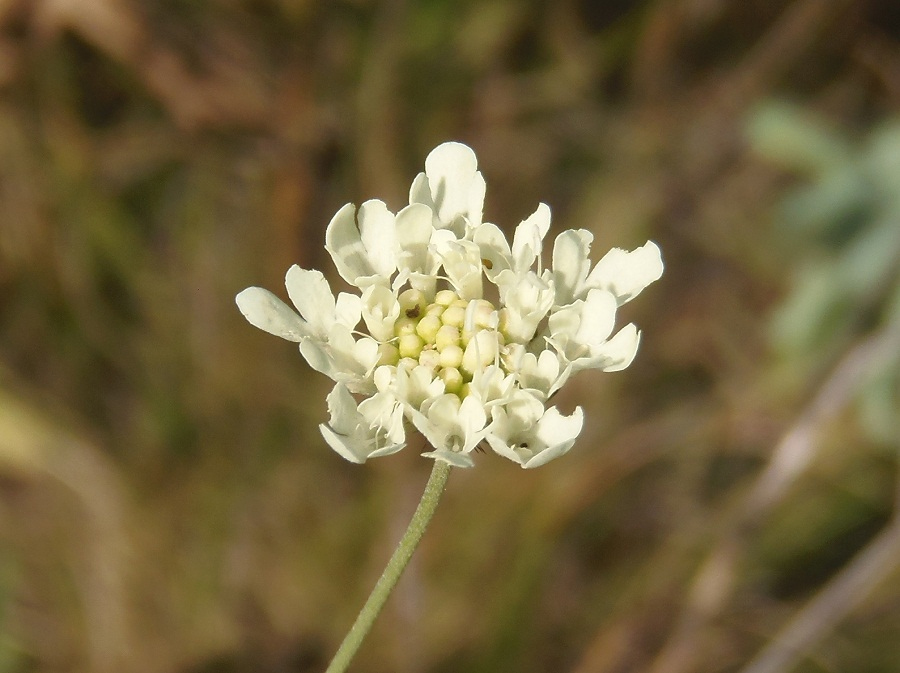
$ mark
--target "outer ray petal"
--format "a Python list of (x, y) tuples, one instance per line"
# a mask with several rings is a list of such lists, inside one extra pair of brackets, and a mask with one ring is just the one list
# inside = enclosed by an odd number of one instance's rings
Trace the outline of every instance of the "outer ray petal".
[(621, 329), (599, 349), (594, 358), (601, 358), (599, 366), (603, 371), (608, 372), (620, 371), (628, 367), (635, 358), (640, 342), (640, 332), (633, 323), (629, 323)]
[(477, 160), (474, 153), (468, 146), (455, 142), (449, 142), (436, 147), (427, 157), (425, 163), (425, 173), (428, 180), (431, 198), (436, 210), (436, 214), (441, 222), (449, 225), (459, 216), (468, 218), (474, 224), (480, 223), (484, 189), (484, 181), (477, 169)]
[(601, 290), (591, 290), (585, 299), (581, 313), (581, 322), (574, 336), (575, 340), (585, 344), (592, 345), (601, 343), (608, 338), (614, 326), (617, 305), (615, 297), (607, 291)]
[(581, 407), (577, 407), (571, 416), (564, 416), (554, 407), (550, 407), (537, 424), (535, 438), (546, 447), (524, 463), (521, 467), (528, 469), (538, 467), (568, 452), (574, 444), (583, 427), (583, 411)]
[(368, 257), (357, 226), (355, 216), (356, 210), (353, 204), (346, 204), (334, 216), (326, 229), (325, 240), (325, 247), (331, 256), (336, 268), (343, 279), (352, 284), (356, 285), (356, 278), (373, 276), (373, 270), (369, 262)]
[(274, 294), (262, 288), (256, 287), (250, 287), (240, 292), (236, 297), (236, 302), (241, 312), (252, 325), (269, 333), (294, 342), (299, 342), (310, 334), (309, 326), (299, 316)]
[(590, 245), (594, 237), (588, 230), (568, 230), (563, 232), (556, 238), (553, 251), (553, 270), (556, 294), (556, 304), (560, 306), (570, 304), (577, 296), (581, 289), (588, 274)]
[(504, 233), (495, 225), (491, 223), (484, 223), (473, 230), (473, 240), (479, 248), (481, 259), (486, 260), (484, 264), (485, 274), (493, 283), (501, 272), (510, 269), (512, 261), (512, 254)]
[(465, 468), (469, 468), (474, 467), (474, 462), (470, 455), (452, 451), (444, 450), (436, 450), (422, 453), (422, 456), (445, 462), (454, 467)]
[(325, 424), (320, 424), (319, 427), (321, 434), (330, 447), (342, 457), (352, 463), (361, 464), (366, 461), (367, 456), (363, 446), (352, 437), (335, 432), (332, 428)]
[(543, 239), (549, 229), (551, 217), (550, 208), (545, 203), (540, 203), (536, 211), (518, 225), (515, 231), (512, 250), (516, 270), (520, 272), (524, 271), (531, 267), (535, 260), (541, 253)]
[(433, 215), (431, 209), (425, 205), (419, 203), (415, 203), (401, 210), (396, 217), (396, 235), (400, 250), (399, 266), (411, 272), (420, 273), (434, 273), (431, 253), (428, 247), (434, 230), (432, 225)]
[(630, 301), (649, 285), (661, 277), (663, 270), (660, 248), (652, 241), (648, 241), (645, 245), (630, 252), (615, 247), (602, 257), (586, 279), (587, 287), (605, 289), (615, 295), (620, 305)]
[(393, 274), (397, 266), (398, 246), (395, 222), (395, 217), (381, 200), (369, 200), (362, 204), (359, 210), (358, 217), (360, 236), (371, 267), (375, 274), (387, 278)]
[(318, 334), (323, 334), (335, 320), (335, 300), (328, 283), (321, 272), (316, 270), (305, 270), (294, 264), (287, 272), (285, 282), (289, 297), (302, 316)]

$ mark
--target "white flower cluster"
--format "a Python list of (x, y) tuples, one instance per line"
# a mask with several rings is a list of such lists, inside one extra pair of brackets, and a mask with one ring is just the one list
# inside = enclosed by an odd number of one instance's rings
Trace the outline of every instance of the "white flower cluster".
[(511, 247), (499, 227), (481, 220), (486, 186), (471, 148), (458, 143), (444, 143), (431, 152), (410, 190), (410, 204), (395, 214), (377, 199), (341, 208), (327, 227), (325, 244), (342, 278), (361, 292), (334, 295), (322, 273), (293, 266), (286, 275), (287, 292), (299, 315), (269, 291), (253, 286), (237, 295), (237, 306), (252, 325), (296, 343), (310, 366), (337, 382), (327, 399), (331, 421), (319, 427), (330, 447), (355, 464), (403, 449), (410, 424), (423, 434), (433, 449), (423, 455), (461, 467), (472, 466), (471, 452), (481, 444), (526, 468), (537, 467), (570, 450), (583, 426), (582, 408), (567, 416), (546, 404), (571, 375), (583, 369), (620, 370), (632, 363), (640, 336), (632, 323), (613, 334), (616, 310), (663, 274), (659, 248), (652, 241), (631, 252), (613, 248), (592, 268), (588, 257), (592, 236), (587, 230), (568, 230), (555, 237), (550, 270), (541, 266), (542, 243), (550, 225), (550, 209), (543, 204), (516, 228)]

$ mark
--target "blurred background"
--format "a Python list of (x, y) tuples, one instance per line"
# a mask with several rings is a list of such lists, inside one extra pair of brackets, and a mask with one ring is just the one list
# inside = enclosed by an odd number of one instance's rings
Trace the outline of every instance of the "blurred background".
[(453, 138), (474, 147), (487, 182), (486, 218), (510, 230), (543, 200), (554, 210), (550, 237), (568, 227), (594, 232), (594, 261), (608, 248), (660, 243), (666, 275), (621, 312), (645, 330), (636, 364), (621, 374), (580, 374), (559, 395), (560, 408), (585, 407), (587, 428), (569, 456), (529, 472), (492, 454), (477, 455), (477, 469), (455, 472), (423, 545), (351, 670), (375, 673), (776, 673), (896, 673), (900, 668), (900, 526), (897, 520), (900, 368), (900, 8), (893, 0), (614, 0), (480, 0), (0, 0), (0, 671), (180, 673), (322, 671), (361, 605), (417, 503), (431, 464), (412, 450), (358, 467), (330, 452), (318, 432), (331, 382), (308, 368), (293, 346), (250, 327), (235, 308), (234, 294), (252, 284), (283, 292), (283, 274), (294, 262), (340, 281), (323, 248), (324, 226), (344, 202), (380, 198), (397, 211), (430, 148)]

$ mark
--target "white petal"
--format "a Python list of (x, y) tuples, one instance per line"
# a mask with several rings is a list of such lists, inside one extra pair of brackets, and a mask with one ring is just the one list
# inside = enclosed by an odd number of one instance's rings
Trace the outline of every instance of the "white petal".
[(433, 229), (430, 244), (431, 248), (437, 251), (445, 250), (449, 244), (457, 242), (458, 239), (454, 233), (446, 229)]
[(558, 355), (548, 348), (541, 353), (537, 360), (537, 369), (536, 374), (543, 382), (545, 387), (541, 388), (548, 396), (554, 392), (560, 385), (560, 361)]
[(441, 258), (448, 278), (461, 298), (466, 300), (482, 298), (482, 265), (479, 248), (473, 242), (462, 240), (448, 243), (441, 252)]
[(430, 208), (419, 203), (415, 203), (401, 210), (396, 217), (396, 234), (401, 253), (399, 266), (412, 272), (421, 273), (433, 273), (428, 247), (434, 230), (432, 225), (433, 215)]
[(449, 142), (441, 145), (430, 152), (425, 161), (425, 172), (428, 179), (431, 196), (437, 210), (436, 214), (441, 222), (450, 224), (459, 215), (468, 216), (474, 199), (477, 205), (479, 191), (483, 199), (483, 179), (473, 184), (477, 174), (477, 160), (474, 153), (468, 146), (455, 142)]
[(390, 425), (390, 420), (397, 403), (396, 399), (392, 394), (377, 393), (376, 394), (366, 398), (361, 401), (358, 406), (359, 413), (362, 417), (362, 422), (369, 427), (384, 427)]
[(306, 323), (290, 308), (276, 296), (267, 290), (257, 287), (250, 287), (239, 293), (236, 297), (236, 302), (241, 312), (252, 325), (269, 333), (291, 341), (298, 342), (310, 334), (310, 330)]
[(515, 385), (515, 376), (511, 374), (507, 375), (502, 368), (492, 364), (486, 368), (476, 371), (470, 385), (472, 394), (487, 408), (506, 403)]
[(302, 316), (316, 332), (322, 334), (335, 322), (335, 300), (328, 283), (321, 272), (316, 270), (305, 270), (294, 264), (287, 272), (285, 282), (289, 297)]
[(435, 205), (432, 196), (427, 175), (422, 171), (414, 179), (411, 185), (409, 196), (409, 201), (410, 205), (417, 204), (427, 205), (430, 209)]
[(355, 285), (357, 278), (372, 276), (373, 272), (355, 220), (355, 207), (351, 204), (347, 204), (334, 215), (326, 230), (325, 239), (325, 247), (331, 256), (338, 272), (344, 280)]
[(481, 258), (488, 261), (485, 265), (485, 274), (493, 283), (498, 274), (510, 268), (511, 260), (511, 253), (509, 245), (504, 234), (495, 224), (485, 223), (474, 229), (472, 239), (479, 248)]
[(453, 427), (456, 423), (461, 404), (459, 397), (449, 394), (444, 394), (433, 401), (428, 407), (426, 414), (430, 421), (439, 427), (446, 428)]
[(661, 277), (663, 270), (660, 248), (653, 242), (649, 240), (645, 245), (630, 252), (617, 248), (610, 250), (597, 264), (588, 277), (586, 283), (588, 287), (607, 289), (616, 296), (619, 304), (623, 304), (634, 298), (646, 287)]
[(506, 270), (497, 276), (495, 281), (500, 290), (501, 302), (506, 305), (507, 315), (505, 330), (507, 336), (522, 343), (530, 341), (539, 324), (553, 305), (555, 295), (552, 286), (545, 280), (530, 270), (518, 275), (511, 270)]
[[(371, 397), (364, 399), (359, 405), (359, 411), (363, 418), (363, 422), (370, 428), (376, 431), (376, 437), (383, 441), (377, 442), (393, 446), (402, 445), (405, 441), (405, 432), (403, 426), (403, 407), (392, 394), (377, 393)], [(400, 449), (399, 447), (392, 450), (385, 448), (377, 449), (380, 456)]]
[(330, 427), (336, 432), (348, 435), (352, 433), (361, 420), (356, 403), (348, 389), (343, 384), (337, 383), (326, 398), (330, 419)]
[[(565, 363), (565, 366), (550, 387), (548, 391), (548, 395), (551, 396), (561, 388), (566, 383), (573, 372), (573, 366), (569, 363)], [(558, 357), (555, 353), (551, 353), (549, 350), (545, 352), (550, 353), (553, 358), (558, 359)]]
[(396, 404), (389, 423), (383, 427), (389, 440), (398, 444), (405, 445), (405, 431), (403, 407), (399, 402)]
[(541, 466), (569, 451), (574, 444), (583, 427), (583, 410), (578, 406), (570, 416), (562, 416), (555, 407), (551, 407), (538, 422), (535, 435), (538, 441), (545, 444), (546, 448), (524, 463), (523, 468), (528, 469)]
[(362, 337), (355, 341), (353, 349), (353, 357), (356, 363), (358, 363), (360, 373), (366, 376), (373, 371), (377, 364), (379, 357), (378, 348), (379, 344), (373, 339), (369, 337)]
[(549, 207), (545, 204), (541, 203), (533, 214), (520, 223), (516, 229), (512, 249), (512, 253), (517, 271), (523, 271), (529, 268), (540, 254), (542, 249), (542, 241), (550, 226), (551, 215)]
[(584, 302), (580, 300), (571, 305), (553, 312), (549, 317), (548, 323), (552, 339), (565, 345), (568, 340), (573, 338), (577, 332), (581, 323), (582, 310)]
[(394, 293), (387, 287), (380, 285), (372, 285), (363, 292), (362, 299), (362, 317), (372, 337), (379, 341), (386, 341), (394, 337), (394, 325), (400, 314), (401, 307)]
[(486, 190), (486, 184), (481, 172), (476, 172), (469, 189), (468, 210), (468, 218), (470, 226), (478, 226), (482, 222), (483, 207)]
[(553, 271), (557, 305), (566, 305), (577, 299), (588, 273), (590, 245), (594, 237), (588, 230), (568, 230), (563, 232), (556, 238), (553, 253)]
[(468, 454), (459, 453), (454, 451), (440, 450), (436, 450), (422, 453), (422, 457), (427, 457), (445, 462), (454, 467), (466, 468), (470, 468), (474, 466), (474, 462)]
[(425, 401), (443, 393), (444, 389), (443, 382), (435, 376), (433, 371), (429, 368), (418, 364), (410, 371), (400, 369), (396, 370), (395, 394), (405, 403), (416, 409), (422, 407)]
[(333, 362), (322, 346), (322, 343), (312, 338), (304, 338), (301, 342), (299, 348), (300, 352), (311, 368), (333, 379), (335, 372)]
[(359, 295), (341, 292), (338, 295), (335, 307), (336, 321), (345, 326), (352, 329), (358, 324), (361, 318), (362, 301)]
[(390, 212), (382, 201), (376, 200), (368, 200), (360, 206), (358, 217), (360, 235), (370, 264), (375, 274), (387, 278), (392, 275), (396, 268), (398, 249), (394, 215)]
[(598, 365), (603, 371), (608, 372), (620, 371), (628, 367), (635, 358), (640, 343), (640, 333), (632, 322), (620, 329), (598, 352), (591, 354), (595, 357), (603, 358)]
[[(544, 350), (539, 357), (531, 353), (523, 353), (519, 359), (516, 368), (517, 380), (522, 389), (533, 389), (541, 391), (546, 395), (549, 387), (549, 379), (554, 378), (558, 372), (559, 364), (558, 358), (549, 350)], [(556, 363), (556, 372), (548, 370), (547, 365), (553, 367), (552, 363), (544, 361), (544, 369), (540, 365), (540, 361), (544, 359), (544, 353), (549, 353), (552, 361)]]
[(365, 443), (351, 436), (343, 435), (336, 432), (325, 424), (320, 424), (319, 429), (325, 440), (333, 450), (337, 452), (340, 456), (349, 461), (357, 464), (361, 464), (365, 462), (367, 457), (367, 451)]
[(517, 390), (505, 406), (508, 419), (510, 437), (527, 432), (545, 415), (544, 405), (539, 399), (529, 392), (522, 390)]
[(331, 371), (326, 373), (334, 380), (346, 383), (352, 393), (368, 393), (374, 388), (374, 383), (369, 376), (378, 360), (378, 343), (369, 337), (362, 337), (356, 341), (350, 329), (343, 325), (335, 322), (328, 331), (325, 349), (331, 365)]
[(488, 433), (486, 439), (491, 449), (499, 455), (521, 465), (523, 464), (523, 459), (506, 441), (495, 435)]
[(614, 328), (617, 305), (615, 297), (607, 291), (592, 289), (588, 294), (581, 311), (581, 323), (573, 338), (579, 343), (592, 345), (601, 343), (606, 340)]
[(443, 447), (446, 439), (446, 433), (445, 428), (438, 426), (431, 422), (427, 416), (415, 408), (408, 407), (407, 412), (408, 416), (416, 428), (424, 437), (431, 447)]
[(482, 432), (487, 420), (484, 408), (477, 398), (473, 396), (468, 396), (462, 403), (458, 412), (458, 425), (462, 433), (464, 441), (462, 452), (467, 453), (474, 449), (484, 436)]
[(375, 368), (373, 379), (376, 389), (380, 392), (393, 392), (394, 382), (395, 384), (396, 367), (393, 366), (383, 365)]
[(483, 409), (476, 399), (469, 397), (461, 404), (457, 395), (445, 394), (430, 400), (422, 407), (423, 413), (410, 413), (414, 424), (435, 449), (436, 453), (446, 452), (459, 453), (469, 453), (484, 436), (482, 428), (486, 420)]
[(368, 456), (370, 458), (382, 457), (396, 453), (403, 449), (407, 445), (401, 441), (400, 443), (392, 443), (370, 452)]
[(559, 443), (573, 442), (582, 431), (584, 416), (582, 407), (576, 407), (572, 414), (568, 416), (562, 415), (556, 407), (550, 407), (537, 422), (535, 434), (538, 439), (547, 446), (553, 446)]

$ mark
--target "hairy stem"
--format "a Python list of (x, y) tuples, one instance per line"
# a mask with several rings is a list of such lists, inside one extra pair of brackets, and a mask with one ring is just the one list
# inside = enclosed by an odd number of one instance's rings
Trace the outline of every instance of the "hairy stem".
[(421, 499), (403, 536), (354, 623), (347, 634), (325, 673), (344, 673), (349, 665), (398, 581), (420, 541), (436, 509), (450, 472), (450, 465), (441, 461), (435, 461), (434, 466)]

